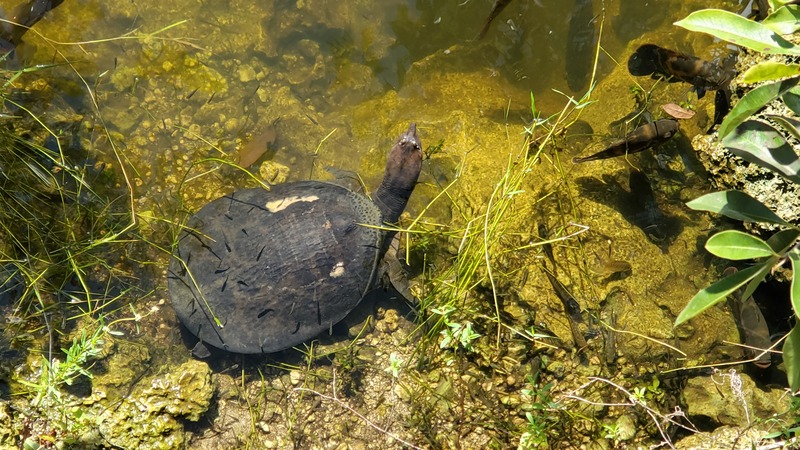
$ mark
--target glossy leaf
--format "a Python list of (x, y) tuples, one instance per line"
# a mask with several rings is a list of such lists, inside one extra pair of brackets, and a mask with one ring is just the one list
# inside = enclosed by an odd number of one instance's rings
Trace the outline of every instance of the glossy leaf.
[(750, 84), (766, 81), (773, 81), (784, 78), (796, 76), (800, 75), (800, 64), (788, 64), (784, 62), (772, 61), (764, 61), (748, 68), (741, 76), (742, 82)]
[(761, 261), (759, 264), (760, 268), (750, 281), (748, 283), (742, 294), (742, 298), (747, 298), (753, 295), (753, 294), (759, 285), (764, 280), (771, 270), (772, 267), (778, 262), (780, 258), (776, 256), (774, 256)]
[(720, 280), (700, 291), (692, 298), (677, 318), (675, 322), (675, 327), (696, 316), (724, 299), (752, 279), (759, 271), (763, 267), (763, 263), (736, 272), (731, 275)]
[(783, 255), (795, 244), (798, 238), (800, 238), (800, 229), (794, 228), (782, 230), (775, 233), (767, 239), (767, 242), (776, 254)]
[(767, 115), (770, 119), (774, 121), (779, 123), (784, 129), (796, 139), (800, 140), (800, 121), (796, 118), (779, 115)]
[(709, 252), (719, 257), (731, 260), (738, 260), (755, 259), (774, 255), (772, 248), (763, 240), (750, 234), (736, 230), (725, 230), (714, 235), (706, 242), (705, 247)]
[(795, 77), (790, 79), (785, 80), (760, 86), (750, 91), (741, 98), (726, 116), (719, 128), (717, 137), (721, 140), (735, 129), (739, 125), (755, 113), (762, 109), (766, 104), (778, 97), (783, 95), (797, 85), (800, 78)]
[(796, 318), (800, 320), (800, 250), (795, 246), (788, 254), (792, 264), (793, 275), (790, 292), (790, 296), (792, 305)]
[(729, 135), (722, 140), (722, 145), (734, 154), (750, 162), (771, 170), (789, 180), (800, 185), (800, 157), (785, 139), (780, 132), (769, 124), (756, 120), (746, 120)]
[(776, 232), (766, 240), (767, 243), (776, 255), (767, 259), (762, 261), (763, 265), (761, 270), (753, 278), (748, 284), (742, 295), (742, 299), (753, 295), (758, 286), (766, 277), (774, 265), (778, 263), (782, 256), (793, 246), (800, 235), (800, 230), (796, 228), (791, 228)]
[(721, 39), (762, 53), (775, 54), (800, 55), (800, 47), (791, 43), (767, 27), (757, 22), (753, 21), (731, 12), (715, 9), (706, 9), (692, 13), (684, 19), (674, 23), (675, 25), (685, 28), (691, 31), (704, 32)]
[(787, 225), (789, 224), (774, 213), (774, 212), (757, 200), (743, 192), (734, 190), (729, 190), (707, 194), (687, 203), (688, 207), (695, 210), (707, 211), (721, 214), (733, 219), (748, 222), (763, 222)]
[(800, 322), (797, 322), (787, 336), (782, 349), (784, 363), (790, 389), (794, 392), (800, 391)]
[(789, 35), (800, 29), (800, 8), (796, 5), (787, 5), (776, 9), (763, 20), (762, 24), (776, 33), (783, 35)]
[(786, 106), (796, 114), (794, 115), (800, 116), (800, 87), (795, 87), (784, 93), (781, 98)]
[(770, 10), (774, 11), (785, 5), (792, 3), (792, 2), (796, 0), (768, 0), (768, 2), (770, 6)]

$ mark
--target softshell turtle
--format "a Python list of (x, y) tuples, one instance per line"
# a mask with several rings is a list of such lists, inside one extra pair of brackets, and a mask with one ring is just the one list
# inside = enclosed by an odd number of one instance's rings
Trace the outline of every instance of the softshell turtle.
[(189, 219), (179, 238), (169, 269), (169, 291), (173, 306), (181, 322), (203, 342), (228, 351), (247, 354), (277, 352), (299, 344), (327, 330), (346, 316), (375, 285), (381, 262), (395, 234), (376, 227), (396, 223), (416, 184), (422, 164), (421, 143), (413, 122), (393, 146), (388, 156), (384, 177), (372, 200), (339, 185), (321, 181), (292, 182), (274, 186), (269, 190), (258, 188), (240, 190), (210, 202)]

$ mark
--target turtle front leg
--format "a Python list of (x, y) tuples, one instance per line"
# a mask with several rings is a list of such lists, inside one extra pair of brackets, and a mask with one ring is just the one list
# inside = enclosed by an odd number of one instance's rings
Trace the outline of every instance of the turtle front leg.
[(412, 305), (417, 306), (420, 302), (413, 294), (410, 289), (410, 284), (404, 264), (399, 260), (398, 255), (400, 243), (400, 239), (399, 235), (395, 235), (390, 244), (382, 261), (379, 273), (380, 277), (380, 285), (386, 291), (390, 286), (408, 302)]

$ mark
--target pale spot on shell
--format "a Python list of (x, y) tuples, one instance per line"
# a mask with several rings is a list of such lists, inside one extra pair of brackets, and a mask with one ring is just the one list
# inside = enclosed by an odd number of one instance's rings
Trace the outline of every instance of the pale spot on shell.
[(280, 199), (267, 202), (265, 206), (270, 212), (275, 213), (280, 211), (286, 208), (295, 203), (300, 202), (313, 202), (319, 199), (319, 197), (312, 195), (308, 196), (293, 196), (287, 197)]
[(344, 262), (337, 262), (332, 269), (330, 273), (330, 277), (335, 278), (339, 277), (345, 274)]

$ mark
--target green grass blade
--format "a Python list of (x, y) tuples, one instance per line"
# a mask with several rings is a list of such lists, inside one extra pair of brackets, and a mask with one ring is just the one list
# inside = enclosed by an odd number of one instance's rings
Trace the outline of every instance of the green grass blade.
[(733, 219), (748, 222), (764, 222), (785, 225), (790, 225), (762, 203), (749, 195), (743, 192), (735, 190), (729, 190), (707, 194), (689, 202), (685, 205), (692, 209), (717, 213)]
[(800, 47), (794, 45), (766, 26), (731, 12), (715, 9), (706, 9), (692, 13), (684, 19), (674, 23), (676, 25), (692, 31), (707, 33), (715, 37), (758, 52), (772, 54), (800, 55)]
[(763, 240), (747, 233), (736, 230), (725, 230), (714, 235), (706, 242), (705, 247), (710, 253), (723, 258), (731, 260), (738, 260), (755, 259), (770, 256), (776, 256), (771, 247)]
[(697, 293), (689, 302), (676, 319), (675, 327), (691, 319), (717, 303), (723, 300), (742, 286), (755, 277), (764, 264), (760, 263), (735, 273), (716, 282)]

